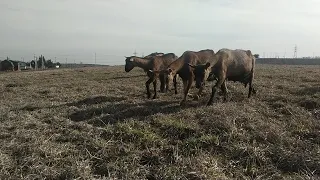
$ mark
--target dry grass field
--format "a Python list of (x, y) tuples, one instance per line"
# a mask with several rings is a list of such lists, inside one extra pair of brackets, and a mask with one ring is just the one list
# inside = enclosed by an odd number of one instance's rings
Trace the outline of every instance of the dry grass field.
[[(179, 94), (175, 95), (173, 91), (166, 93), (159, 93), (159, 98), (155, 100), (146, 98), (145, 82), (147, 78), (142, 70), (137, 68), (126, 74), (123, 66), (112, 67), (65, 69), (31, 72), (22, 72), (0, 73), (0, 179), (316, 179), (320, 178), (320, 66), (287, 66), (257, 65), (255, 83), (258, 92), (251, 99), (247, 99), (248, 88), (238, 83), (228, 82), (229, 100), (223, 103), (221, 95), (217, 96), (213, 106), (205, 106), (210, 95), (212, 82), (207, 83), (204, 97), (194, 102), (190, 96), (185, 107), (180, 107), (179, 102), (182, 97), (182, 84), (179, 77)], [(193, 86), (191, 93), (197, 92)]]

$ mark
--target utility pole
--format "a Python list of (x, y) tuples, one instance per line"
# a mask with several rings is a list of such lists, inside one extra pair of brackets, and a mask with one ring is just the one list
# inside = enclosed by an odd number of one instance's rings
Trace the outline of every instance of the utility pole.
[(55, 58), (55, 64), (56, 62), (56, 56)]
[(96, 65), (96, 52), (95, 54), (95, 67)]
[(295, 45), (294, 50), (294, 54), (293, 58), (297, 58), (297, 45)]
[(34, 55), (35, 66), (35, 70), (39, 69), (38, 68), (37, 61), (35, 54)]
[(68, 67), (67, 64), (67, 57), (66, 59), (66, 64), (65, 62), (66, 66), (67, 67)]
[(42, 70), (46, 69), (45, 68), (45, 63), (44, 65), (45, 60), (44, 62), (44, 56), (41, 55), (42, 66)]

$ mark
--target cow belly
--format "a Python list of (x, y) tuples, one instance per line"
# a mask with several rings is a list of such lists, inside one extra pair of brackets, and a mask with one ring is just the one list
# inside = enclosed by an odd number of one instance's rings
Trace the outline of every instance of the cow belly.
[(231, 75), (227, 75), (227, 77), (226, 77), (228, 81), (232, 81), (236, 82), (236, 81), (244, 83), (248, 83), (250, 79), (250, 75), (252, 74), (248, 73), (241, 73), (243, 74)]

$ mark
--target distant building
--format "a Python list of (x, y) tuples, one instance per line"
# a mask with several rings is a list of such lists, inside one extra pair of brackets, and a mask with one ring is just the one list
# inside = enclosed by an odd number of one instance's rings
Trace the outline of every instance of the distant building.
[(28, 69), (28, 68), (25, 62), (14, 60), (9, 60), (8, 59), (0, 61), (0, 71), (18, 71)]
[(14, 60), (10, 60), (13, 64), (14, 65), (14, 69), (15, 71), (26, 70), (27, 68), (27, 66), (25, 62)]
[(14, 64), (9, 60), (2, 60), (0, 63), (0, 71), (14, 71)]

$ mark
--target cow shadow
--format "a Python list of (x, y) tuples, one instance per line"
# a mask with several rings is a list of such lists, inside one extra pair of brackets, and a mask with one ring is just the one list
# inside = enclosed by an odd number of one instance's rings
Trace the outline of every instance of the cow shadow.
[(65, 104), (68, 106), (72, 106), (81, 107), (83, 105), (90, 105), (99, 104), (107, 102), (117, 102), (122, 101), (127, 99), (126, 97), (122, 97), (106, 96), (94, 96), (96, 97), (92, 97), (86, 98), (82, 100), (70, 103)]
[(196, 102), (190, 102), (184, 106), (180, 106), (179, 101), (170, 101), (148, 100), (144, 101), (146, 102), (138, 103), (130, 103), (123, 101), (115, 103), (111, 103), (107, 104), (102, 107), (96, 108), (96, 107), (78, 111), (69, 115), (69, 119), (75, 122), (86, 122), (95, 126), (104, 126), (108, 124), (114, 124), (119, 122), (123, 122), (133, 117), (136, 120), (143, 121), (147, 120), (147, 117), (160, 113), (163, 114), (173, 114), (187, 108), (192, 108), (201, 106), (202, 105)]

